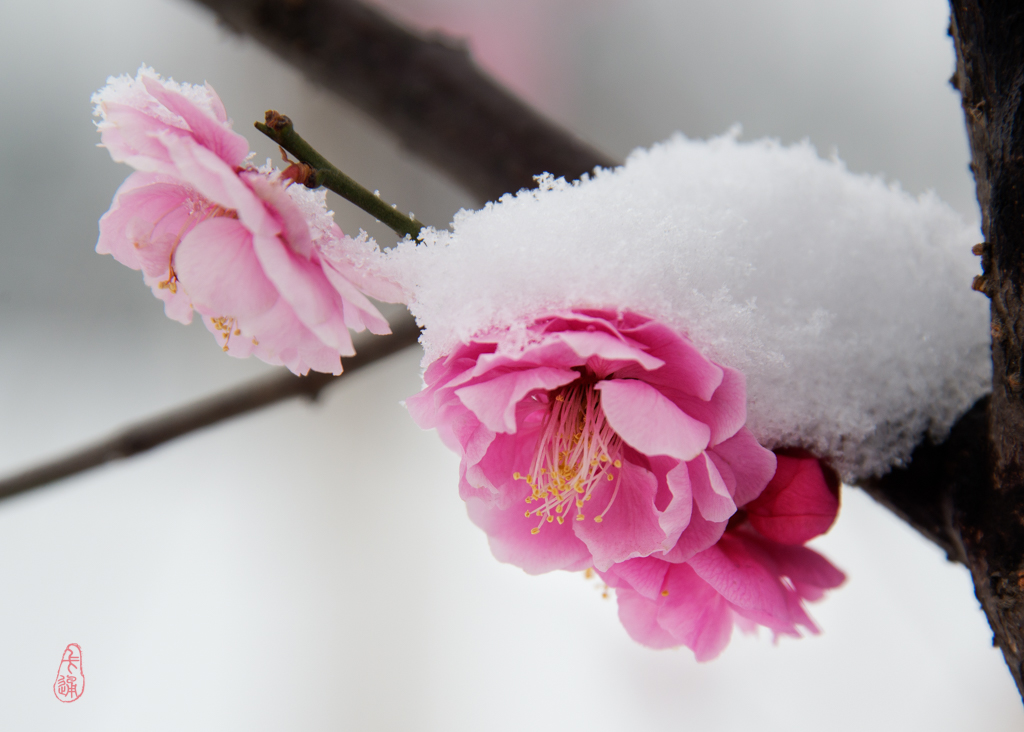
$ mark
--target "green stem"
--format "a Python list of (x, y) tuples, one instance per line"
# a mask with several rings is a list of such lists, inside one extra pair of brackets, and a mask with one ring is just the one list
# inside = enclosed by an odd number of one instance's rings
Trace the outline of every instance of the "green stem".
[(321, 155), (294, 130), (293, 124), (288, 117), (271, 110), (266, 113), (266, 123), (255, 122), (255, 127), (304, 164), (311, 168), (311, 173), (303, 182), (308, 187), (315, 188), (321, 186), (333, 191), (367, 212), (402, 236), (409, 235), (414, 241), (424, 226), (412, 218), (403, 214), (338, 169)]

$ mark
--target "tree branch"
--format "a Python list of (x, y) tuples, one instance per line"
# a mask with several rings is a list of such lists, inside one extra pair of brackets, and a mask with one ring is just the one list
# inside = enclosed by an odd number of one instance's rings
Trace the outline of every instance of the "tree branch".
[(315, 401), (323, 389), (365, 366), (416, 343), (420, 331), (412, 318), (406, 315), (399, 323), (392, 325), (392, 335), (373, 338), (361, 346), (357, 355), (343, 360), (344, 372), (339, 376), (315, 372), (303, 377), (280, 373), (170, 411), (135, 424), (112, 436), (64, 457), (0, 481), (0, 499), (8, 498), (31, 489), (110, 462), (135, 455), (194, 431), (284, 400), (300, 396)]
[(356, 105), (397, 136), (403, 144), (482, 200), (493, 200), (508, 192), (534, 187), (533, 176), (543, 172), (573, 180), (597, 167), (613, 167), (616, 163), (540, 115), (484, 74), (472, 61), (464, 46), (439, 37), (426, 39), (394, 23), (382, 13), (354, 0), (195, 0), (214, 11), (224, 24), (240, 33), (250, 35), (303, 72), (313, 82), (322, 85)]
[(302, 170), (294, 180), (311, 188), (324, 187), (336, 193), (382, 222), (400, 236), (409, 236), (415, 240), (424, 225), (401, 213), (382, 200), (379, 194), (374, 194), (340, 170), (318, 152), (296, 132), (290, 118), (273, 110), (267, 110), (265, 123), (256, 122), (255, 127), (262, 133), (279, 144), (281, 148), (295, 156), (299, 161), (299, 166), (290, 166), (285, 172), (286, 176), (297, 167)]
[[(544, 171), (573, 180), (596, 167), (612, 167), (615, 163), (538, 114), (477, 69), (463, 48), (437, 40), (426, 40), (391, 22), (382, 14), (359, 3), (346, 0), (198, 0), (216, 12), (227, 25), (271, 47), (310, 78), (354, 102), (391, 129), (411, 149), (450, 175), (459, 185), (483, 200), (535, 184), (532, 176)], [(345, 374), (339, 377), (315, 373), (301, 378), (284, 373), (143, 421), (80, 451), (0, 481), (0, 499), (151, 448), (203, 427), (296, 396), (315, 398), (326, 385), (359, 368), (414, 343), (419, 333), (411, 319), (404, 319), (392, 336), (372, 340), (353, 358), (344, 360)]]

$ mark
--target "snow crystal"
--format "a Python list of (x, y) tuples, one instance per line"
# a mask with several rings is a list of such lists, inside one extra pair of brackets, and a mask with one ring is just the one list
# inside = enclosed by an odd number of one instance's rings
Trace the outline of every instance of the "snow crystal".
[(309, 227), (310, 235), (314, 245), (318, 247), (322, 244), (333, 241), (339, 237), (340, 233), (335, 223), (333, 210), (328, 210), (326, 202), (326, 189), (312, 190), (301, 184), (288, 185), (286, 190), (289, 196), (299, 209)]
[(492, 328), (516, 328), (542, 314), (563, 308), (608, 307), (648, 314), (686, 333), (710, 358), (743, 371), (748, 385), (748, 426), (765, 446), (802, 446), (830, 459), (848, 481), (879, 474), (904, 462), (925, 434), (942, 439), (955, 419), (990, 388), (988, 301), (970, 287), (979, 266), (969, 251), (979, 232), (931, 193), (915, 198), (877, 177), (851, 174), (840, 160), (822, 160), (809, 143), (785, 147), (773, 141), (739, 142), (735, 132), (705, 142), (680, 137), (632, 154), (624, 166), (572, 184), (542, 176), (540, 189), (507, 196), (479, 211), (460, 211), (450, 231), (424, 230), (419, 246), (407, 239), (388, 255), (391, 276), (406, 288), (413, 313), (424, 327), (425, 364), (445, 354), (457, 343)]

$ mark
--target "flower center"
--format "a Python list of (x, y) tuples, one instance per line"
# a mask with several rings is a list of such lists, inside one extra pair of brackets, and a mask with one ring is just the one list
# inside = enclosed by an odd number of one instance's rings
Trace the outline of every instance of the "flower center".
[(622, 441), (609, 425), (600, 406), (600, 395), (591, 380), (583, 383), (575, 382), (552, 393), (549, 412), (545, 419), (529, 474), (514, 473), (514, 479), (526, 481), (533, 491), (525, 500), (539, 505), (526, 512), (526, 516), (536, 515), (541, 522), (530, 531), (537, 535), (544, 522), (558, 521), (561, 525), (574, 507), (576, 521), (585, 521), (584, 506), (602, 480), (616, 482), (612, 496), (602, 512), (593, 521), (600, 523), (614, 501), (619, 489), (619, 472), (612, 473), (612, 468), (621, 468), (620, 456)]

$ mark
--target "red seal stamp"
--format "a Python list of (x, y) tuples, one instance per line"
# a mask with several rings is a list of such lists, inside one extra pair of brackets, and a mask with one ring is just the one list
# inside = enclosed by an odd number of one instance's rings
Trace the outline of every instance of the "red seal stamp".
[(83, 694), (85, 681), (82, 665), (82, 652), (79, 644), (71, 643), (66, 646), (59, 667), (57, 677), (53, 686), (54, 693), (58, 700), (65, 703), (74, 702)]

